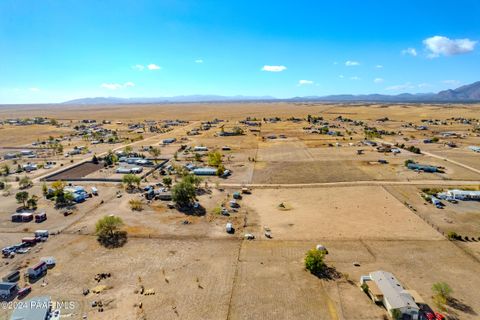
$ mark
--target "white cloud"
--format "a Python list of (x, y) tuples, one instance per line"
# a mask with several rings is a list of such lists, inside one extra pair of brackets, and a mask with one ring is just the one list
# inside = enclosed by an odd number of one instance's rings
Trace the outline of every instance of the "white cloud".
[(32, 87), (28, 89), (32, 92), (36, 92), (34, 93), (39, 92), (41, 91), (39, 88), (35, 87)]
[(308, 80), (299, 80), (298, 85), (299, 86), (306, 85), (310, 85), (314, 84), (314, 81)]
[(131, 67), (136, 70), (141, 71), (145, 69), (145, 66), (141, 65), (142, 64), (138, 64)]
[(386, 88), (385, 90), (392, 91), (398, 91), (403, 90), (412, 89), (415, 87), (409, 82), (408, 82), (404, 84), (391, 86)]
[(345, 62), (345, 66), (357, 66), (361, 64), (357, 61), (348, 60)]
[(445, 80), (441, 82), (448, 85), (460, 85), (461, 82), (457, 80)]
[(362, 79), (357, 76), (353, 76), (349, 78), (351, 79), (349, 80), (360, 80)]
[(133, 87), (136, 85), (132, 82), (127, 82), (123, 84), (113, 83), (104, 83), (100, 85), (100, 87), (105, 89), (114, 90), (131, 87)]
[(196, 61), (195, 59), (195, 63), (196, 63), (200, 64), (204, 62), (203, 59), (197, 59)]
[(417, 56), (418, 54), (415, 48), (408, 48), (403, 50), (400, 52), (404, 55)]
[(375, 68), (380, 69), (384, 68), (383, 67), (383, 65), (379, 64), (375, 66)]
[(477, 42), (466, 38), (464, 39), (450, 39), (446, 37), (442, 36), (434, 36), (424, 40), (423, 43), (429, 52), (428, 57), (433, 58), (438, 57), (441, 55), (448, 56), (466, 53), (473, 51)]
[(344, 77), (344, 75), (339, 75), (338, 77), (341, 79), (345, 78)]
[(421, 88), (428, 88), (432, 87), (432, 85), (428, 83), (422, 83), (418, 84), (418, 87)]
[(155, 64), (150, 64), (146, 67), (150, 70), (157, 70), (161, 69), (161, 67)]
[(264, 65), (261, 70), (263, 71), (274, 72), (279, 72), (283, 71), (287, 69), (288, 68), (282, 65), (278, 66), (266, 65)]
[(384, 79), (382, 78), (376, 78), (372, 81), (375, 83), (383, 83), (384, 81)]

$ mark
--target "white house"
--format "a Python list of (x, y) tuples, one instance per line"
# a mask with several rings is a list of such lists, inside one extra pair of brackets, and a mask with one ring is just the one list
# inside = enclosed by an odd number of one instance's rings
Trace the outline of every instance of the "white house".
[(437, 198), (448, 200), (462, 200), (466, 201), (471, 200), (476, 201), (480, 201), (480, 191), (461, 190), (457, 189), (453, 189), (437, 194)]
[(375, 271), (366, 276), (361, 276), (360, 283), (367, 286), (368, 293), (374, 302), (378, 302), (382, 303), (392, 318), (395, 313), (408, 316), (413, 320), (417, 320), (418, 318), (420, 309), (413, 297), (398, 281), (393, 274), (385, 271)]

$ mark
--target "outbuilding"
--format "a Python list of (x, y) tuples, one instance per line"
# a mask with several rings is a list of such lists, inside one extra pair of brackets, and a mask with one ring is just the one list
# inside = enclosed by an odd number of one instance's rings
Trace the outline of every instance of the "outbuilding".
[(19, 289), (17, 283), (13, 282), (0, 282), (0, 298), (8, 299), (9, 298), (13, 296), (17, 293)]

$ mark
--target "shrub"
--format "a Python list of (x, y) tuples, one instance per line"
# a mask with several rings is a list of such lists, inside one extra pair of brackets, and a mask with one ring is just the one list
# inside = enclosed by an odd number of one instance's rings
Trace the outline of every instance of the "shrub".
[(456, 240), (460, 237), (459, 236), (456, 232), (452, 231), (449, 231), (447, 235), (447, 238), (450, 240)]
[(310, 249), (307, 253), (304, 261), (306, 269), (310, 271), (312, 274), (317, 275), (321, 274), (325, 269), (326, 265), (324, 261), (325, 253), (326, 252), (314, 249)]
[(434, 301), (440, 306), (446, 304), (448, 299), (449, 299), (451, 294), (453, 291), (449, 285), (447, 283), (443, 282), (438, 282), (433, 284), (432, 289), (432, 290), (434, 294)]
[(141, 200), (135, 199), (131, 199), (129, 202), (130, 207), (132, 211), (142, 211), (143, 209), (143, 202)]

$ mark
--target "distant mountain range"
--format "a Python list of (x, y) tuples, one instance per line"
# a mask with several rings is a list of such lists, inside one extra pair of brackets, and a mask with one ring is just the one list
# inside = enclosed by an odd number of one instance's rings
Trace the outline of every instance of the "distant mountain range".
[(63, 104), (85, 105), (106, 104), (123, 104), (146, 103), (170, 103), (193, 102), (214, 102), (269, 101), (291, 101), (296, 102), (307, 101), (330, 102), (353, 102), (357, 101), (368, 102), (480, 102), (480, 81), (471, 84), (462, 86), (456, 89), (452, 89), (441, 91), (437, 93), (422, 93), (416, 94), (404, 93), (396, 95), (371, 94), (361, 95), (354, 95), (346, 94), (342, 95), (314, 96), (296, 97), (288, 99), (280, 99), (270, 96), (240, 96), (200, 95), (191, 95), (167, 97), (147, 98), (124, 98), (108, 97), (86, 98), (72, 100), (64, 102)]

